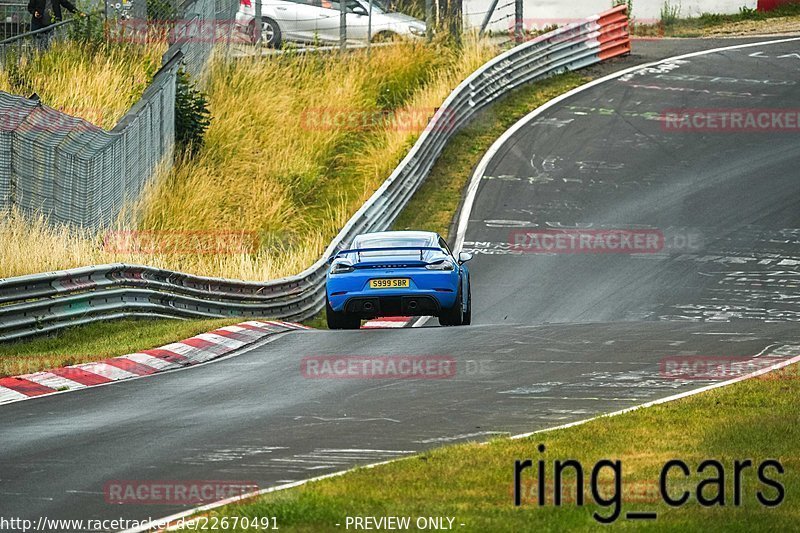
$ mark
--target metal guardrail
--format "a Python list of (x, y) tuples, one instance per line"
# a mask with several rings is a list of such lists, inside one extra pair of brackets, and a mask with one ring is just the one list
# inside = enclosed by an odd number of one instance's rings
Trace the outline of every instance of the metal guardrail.
[(584, 22), (569, 25), (520, 45), (491, 60), (471, 75), (451, 93), (400, 165), (336, 236), (321, 259), (298, 275), (262, 283), (209, 278), (143, 266), (119, 264), (88, 267), (0, 280), (0, 340), (16, 339), (73, 325), (127, 316), (193, 317), (262, 316), (299, 320), (313, 316), (323, 307), (325, 298), (324, 284), (328, 257), (343, 249), (357, 234), (388, 229), (425, 178), (447, 143), (480, 109), (525, 83), (570, 70), (576, 70), (631, 51), (625, 7), (621, 6)]

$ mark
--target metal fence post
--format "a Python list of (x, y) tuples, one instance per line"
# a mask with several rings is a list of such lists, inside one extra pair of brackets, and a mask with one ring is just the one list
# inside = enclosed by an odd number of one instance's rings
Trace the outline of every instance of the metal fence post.
[(255, 11), (254, 26), (254, 42), (260, 45), (262, 37), (262, 9), (261, 0), (252, 0), (255, 2), (254, 7)]
[(462, 35), (463, 25), (463, 17), (462, 0), (450, 0), (451, 3), (450, 8), (450, 16), (451, 34), (455, 40), (455, 42), (460, 44)]
[(373, 0), (369, 0), (368, 23), (368, 27), (367, 42), (368, 50), (371, 45), (372, 37), (372, 26)]
[(493, 15), (499, 0), (492, 0), (491, 4), (487, 11), (483, 21), (481, 25), (479, 33), (479, 37), (482, 37)]
[(433, 8), (433, 0), (425, 0), (426, 26), (426, 39), (429, 43), (432, 40), (433, 34), (434, 19)]
[(524, 39), (523, 11), (523, 0), (515, 0), (515, 15), (514, 34), (514, 38), (516, 43), (522, 43)]
[(347, 30), (346, 27), (346, 14), (347, 4), (346, 0), (340, 0), (340, 40), (340, 51), (345, 51), (346, 49)]

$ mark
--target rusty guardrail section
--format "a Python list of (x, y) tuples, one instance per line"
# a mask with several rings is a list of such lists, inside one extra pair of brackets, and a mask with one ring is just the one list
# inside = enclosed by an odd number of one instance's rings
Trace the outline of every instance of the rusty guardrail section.
[(118, 264), (95, 266), (0, 280), (0, 340), (17, 339), (74, 325), (123, 317), (143, 316), (180, 318), (237, 316), (246, 317), (270, 317), (299, 320), (313, 316), (323, 307), (325, 299), (324, 285), (328, 258), (345, 247), (357, 234), (388, 229), (428, 174), (446, 144), (479, 110), (523, 84), (566, 71), (576, 70), (631, 51), (625, 7), (621, 6), (582, 22), (571, 24), (522, 44), (489, 61), (466, 79), (451, 93), (405, 158), (384, 183), (348, 222), (330, 244), (322, 258), (298, 275), (266, 282), (250, 282), (203, 277), (144, 266)]

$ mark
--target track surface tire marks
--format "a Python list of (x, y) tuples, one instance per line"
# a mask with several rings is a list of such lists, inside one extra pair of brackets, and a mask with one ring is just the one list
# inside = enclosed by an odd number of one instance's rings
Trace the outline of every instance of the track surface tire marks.
[[(4, 516), (77, 518), (160, 517), (188, 506), (108, 505), (102, 487), (111, 480), (207, 480), (254, 481), (265, 487), (404, 455), (448, 443), (550, 427), (697, 388), (708, 382), (667, 380), (659, 373), (662, 359), (676, 355), (787, 357), (800, 352), (800, 333), (795, 322), (797, 266), (786, 263), (778, 271), (770, 253), (786, 258), (798, 252), (791, 228), (798, 228), (797, 187), (784, 173), (796, 178), (797, 165), (784, 135), (685, 136), (660, 132), (658, 124), (622, 111), (653, 111), (653, 106), (708, 105), (703, 94), (631, 87), (625, 82), (613, 82), (574, 97), (552, 111), (550, 125), (524, 130), (488, 173), (528, 178), (533, 154), (562, 157), (555, 168), (541, 166), (541, 171), (582, 180), (530, 185), (520, 180), (486, 180), (477, 200), (467, 240), (506, 241), (509, 227), (487, 227), (485, 220), (581, 222), (703, 228), (708, 254), (737, 258), (738, 263), (702, 261), (692, 252), (684, 261), (672, 255), (647, 259), (628, 257), (522, 257), (479, 255), (472, 266), (477, 327), (339, 332), (291, 332), (266, 345), (208, 365), (51, 397), (37, 398), (0, 407), (0, 509)], [(445, 355), (457, 360), (457, 375), (447, 380), (304, 379), (300, 359), (309, 355)], [(745, 78), (767, 77), (797, 80), (796, 64), (749, 60), (746, 53), (725, 53), (721, 68)], [(673, 72), (713, 74), (715, 66), (699, 57)], [(763, 105), (790, 106), (799, 99), (794, 89), (776, 93)], [(580, 115), (570, 106), (609, 107), (621, 113)], [(621, 68), (662, 53), (640, 44), (646, 55), (614, 63)], [(613, 133), (607, 145), (586, 132), (597, 124)], [(710, 104), (756, 107), (716, 94)], [(725, 314), (725, 303), (732, 309), (743, 302), (756, 313)], [(591, 164), (578, 168), (576, 161), (624, 163), (622, 168)], [(639, 76), (648, 83), (673, 84), (679, 80)], [(741, 261), (752, 245), (759, 261)], [(776, 50), (797, 52), (798, 45), (775, 45)], [(706, 146), (714, 146), (719, 156), (711, 162)], [(574, 121), (562, 129), (551, 125), (565, 119)], [(544, 320), (565, 322), (557, 325), (535, 325)], [(774, 238), (788, 228), (790, 239)], [(713, 90), (694, 81), (692, 87)]]
[[(791, 43), (727, 51), (667, 64), (648, 72), (630, 75), (575, 95), (518, 131), (488, 165), (472, 212), (464, 248), (476, 254), (473, 271), (476, 323), (523, 323), (673, 319), (697, 321), (757, 320), (797, 322), (800, 318), (800, 191), (797, 132), (691, 133), (665, 130), (664, 113), (684, 109), (789, 108), (800, 99), (800, 44)], [(655, 228), (664, 234), (667, 244), (660, 254), (572, 255), (519, 253), (513, 249), (514, 232), (524, 229), (545, 230), (559, 228), (626, 229)]]

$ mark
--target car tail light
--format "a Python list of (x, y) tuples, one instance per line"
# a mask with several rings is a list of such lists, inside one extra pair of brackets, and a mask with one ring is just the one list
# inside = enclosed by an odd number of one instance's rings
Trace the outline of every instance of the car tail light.
[(342, 262), (337, 262), (332, 265), (330, 272), (333, 275), (353, 272), (354, 270), (353, 265), (345, 261), (340, 261)]
[(454, 266), (452, 262), (446, 260), (442, 260), (435, 263), (426, 264), (425, 268), (428, 270), (445, 271), (454, 271)]
[(240, 0), (240, 6), (250, 8), (248, 7), (252, 7), (252, 5), (251, 0)]

